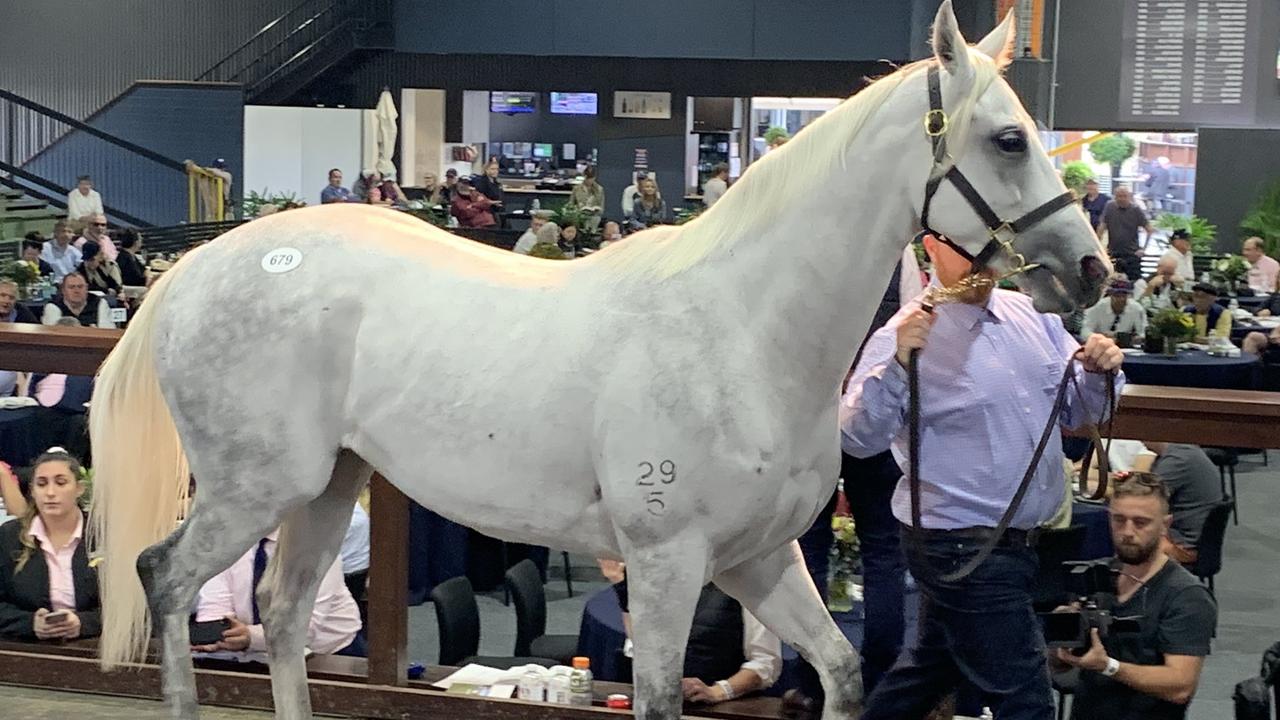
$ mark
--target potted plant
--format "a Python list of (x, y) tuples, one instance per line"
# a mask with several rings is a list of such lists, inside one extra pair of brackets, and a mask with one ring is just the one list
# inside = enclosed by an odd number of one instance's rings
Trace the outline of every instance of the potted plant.
[(763, 136), (766, 146), (771, 147), (780, 142), (784, 142), (789, 140), (790, 136), (786, 128), (779, 126), (771, 126), (765, 132)]
[(1276, 180), (1267, 186), (1257, 199), (1239, 226), (1245, 236), (1256, 236), (1263, 239), (1265, 253), (1274, 258), (1280, 259), (1280, 180)]
[(1192, 247), (1192, 252), (1203, 255), (1213, 252), (1213, 242), (1216, 237), (1217, 228), (1204, 218), (1194, 215), (1182, 215), (1166, 212), (1158, 216), (1153, 224), (1157, 228), (1170, 233), (1177, 230), (1185, 230), (1189, 235)]
[(1085, 183), (1094, 178), (1093, 169), (1086, 163), (1082, 161), (1075, 161), (1066, 164), (1063, 168), (1061, 174), (1064, 185), (1075, 193), (1078, 198), (1085, 195)]
[(1089, 145), (1090, 154), (1096, 161), (1109, 165), (1111, 169), (1111, 176), (1113, 183), (1120, 173), (1123, 162), (1133, 155), (1138, 147), (1133, 139), (1122, 133), (1117, 133), (1097, 140)]
[[(1144, 350), (1150, 353), (1161, 351), (1167, 356), (1176, 356), (1177, 344), (1182, 341), (1193, 337), (1195, 329), (1194, 318), (1177, 307), (1169, 307), (1158, 311), (1151, 319), (1148, 329), (1147, 341), (1144, 345)], [(1158, 347), (1153, 345), (1159, 343)]]
[(40, 280), (39, 271), (37, 267), (23, 260), (14, 260), (7, 264), (0, 274), (0, 278), (11, 281), (17, 285), (24, 299), (33, 296), (33, 286), (37, 286)]
[(1225, 285), (1230, 294), (1234, 295), (1243, 279), (1247, 276), (1250, 266), (1244, 257), (1237, 255), (1229, 255), (1214, 261), (1211, 266), (1211, 277)]

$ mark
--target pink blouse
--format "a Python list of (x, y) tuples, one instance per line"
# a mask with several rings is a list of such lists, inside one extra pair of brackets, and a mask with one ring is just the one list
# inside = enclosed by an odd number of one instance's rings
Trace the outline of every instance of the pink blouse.
[(83, 517), (79, 517), (76, 529), (64, 547), (54, 549), (41, 518), (37, 516), (33, 521), (31, 527), (31, 536), (38, 540), (47, 563), (50, 586), (49, 591), (51, 611), (66, 610), (74, 611), (76, 606), (72, 564), (75, 552), (82, 539), (83, 527)]

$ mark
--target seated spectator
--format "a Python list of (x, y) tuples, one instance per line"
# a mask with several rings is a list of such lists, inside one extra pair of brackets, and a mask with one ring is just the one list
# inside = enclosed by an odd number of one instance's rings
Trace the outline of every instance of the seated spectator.
[(1206, 655), (1216, 628), (1217, 608), (1207, 588), (1161, 550), (1161, 540), (1171, 524), (1167, 491), (1157, 475), (1143, 473), (1134, 475), (1115, 486), (1109, 509), (1111, 531), (1120, 571), (1117, 580), (1118, 602), (1109, 609), (1114, 617), (1137, 617), (1139, 632), (1132, 634), (1110, 634), (1105, 640), (1093, 629), (1091, 645), (1081, 657), (1061, 647), (1052, 655), (1060, 666), (1078, 667), (1081, 671), (1072, 704), (1073, 719), (1150, 720), (1183, 718), (1197, 688)]
[(495, 157), (489, 159), (482, 174), (473, 179), (473, 186), (476, 191), (495, 203), (503, 203), (503, 188), (498, 178), (499, 172), (499, 160)]
[(655, 179), (647, 177), (639, 181), (637, 194), (633, 197), (632, 211), (628, 218), (632, 225), (642, 228), (671, 222), (671, 214), (659, 191)]
[(428, 172), (423, 174), (423, 186), (419, 188), (404, 188), (404, 194), (408, 200), (423, 202), (426, 207), (431, 207), (446, 204), (444, 189), (434, 173)]
[(1132, 299), (1133, 288), (1129, 281), (1122, 278), (1113, 280), (1105, 290), (1106, 298), (1093, 306), (1086, 312), (1082, 325), (1081, 336), (1086, 338), (1095, 333), (1100, 333), (1112, 338), (1122, 333), (1137, 337), (1145, 336), (1147, 321), (1147, 314), (1143, 307)]
[(607, 246), (622, 239), (622, 234), (620, 225), (615, 221), (605, 221), (602, 231), (601, 240), (599, 247), (602, 249)]
[(1172, 232), (1169, 238), (1170, 248), (1163, 254), (1161, 259), (1169, 258), (1176, 263), (1176, 275), (1188, 281), (1193, 281), (1195, 277), (1193, 264), (1194, 258), (1191, 248), (1191, 240), (1188, 231), (1180, 229)]
[(561, 228), (558, 243), (562, 251), (570, 258), (575, 257), (580, 249), (579, 230), (577, 226), (572, 224), (567, 224)]
[(0, 322), (9, 323), (27, 323), (34, 324), (38, 322), (30, 310), (18, 303), (19, 290), (17, 284), (8, 280), (0, 280)]
[(23, 494), (17, 475), (7, 463), (0, 461), (0, 525), (16, 518), (21, 518), (28, 510), (28, 504)]
[(715, 165), (712, 169), (712, 176), (704, 183), (703, 194), (703, 203), (705, 207), (712, 207), (728, 189), (729, 169), (728, 164), (722, 162)]
[(593, 166), (587, 166), (583, 172), (583, 181), (573, 189), (565, 208), (581, 212), (584, 220), (584, 229), (591, 234), (599, 225), (604, 205), (604, 189), (598, 182), (596, 178), (597, 169)]
[(125, 286), (146, 286), (148, 282), (147, 270), (138, 255), (141, 250), (141, 239), (139, 233), (132, 229), (123, 229), (119, 235), (119, 248), (118, 263), (121, 284)]
[(105, 299), (89, 293), (87, 278), (78, 272), (72, 272), (64, 276), (60, 284), (60, 293), (45, 305), (41, 322), (46, 325), (57, 325), (62, 320), (68, 318), (75, 319), (80, 325), (103, 328), (115, 328), (115, 324), (111, 321), (109, 305)]
[(1277, 279), (1280, 274), (1280, 262), (1266, 255), (1264, 245), (1261, 238), (1255, 236), (1247, 238), (1243, 243), (1242, 254), (1250, 265), (1247, 277), (1248, 286), (1259, 293), (1274, 293), (1277, 288)]
[(120, 267), (115, 263), (109, 260), (104, 256), (98, 243), (88, 240), (81, 248), (82, 254), (82, 264), (77, 268), (77, 272), (87, 278), (89, 290), (112, 296), (118, 294), (122, 287)]
[(443, 202), (447, 204), (450, 203), (455, 195), (456, 187), (459, 177), (458, 171), (453, 168), (446, 169), (444, 183), (441, 189), (441, 194)]
[(639, 184), (647, 177), (647, 173), (641, 172), (636, 172), (634, 176), (634, 181), (623, 190), (621, 201), (621, 210), (624, 218), (628, 218), (633, 214), (635, 198), (639, 191)]
[(328, 174), (328, 183), (321, 193), (321, 204), (349, 202), (353, 199), (350, 191), (342, 185), (343, 181), (343, 175), (340, 169), (336, 168), (332, 168)]
[(548, 222), (552, 214), (550, 211), (538, 211), (531, 216), (529, 228), (520, 236), (513, 248), (513, 252), (521, 254), (528, 254), (538, 242), (538, 230)]
[(491, 200), (473, 189), (469, 180), (465, 179), (459, 179), (455, 187), (455, 195), (451, 201), (450, 213), (457, 219), (460, 226), (466, 228), (491, 228), (497, 225), (496, 219), (491, 209), (494, 204)]
[(90, 241), (98, 243), (103, 253), (107, 259), (114, 263), (118, 255), (117, 248), (107, 232), (108, 225), (105, 216), (98, 215), (92, 217), (84, 229), (84, 234), (74, 242), (75, 246), (83, 252), (84, 244)]
[(1206, 283), (1197, 283), (1193, 288), (1192, 300), (1193, 304), (1184, 308), (1184, 312), (1192, 314), (1195, 322), (1196, 337), (1199, 341), (1207, 338), (1210, 331), (1214, 331), (1218, 337), (1229, 338), (1233, 322), (1232, 314), (1223, 306), (1216, 302), (1219, 292), (1214, 285)]
[(1169, 510), (1172, 515), (1172, 522), (1161, 546), (1165, 553), (1178, 562), (1184, 564), (1194, 563), (1197, 557), (1197, 544), (1210, 509), (1222, 500), (1222, 493), (1219, 472), (1205, 452), (1198, 445), (1156, 442), (1145, 442), (1146, 447), (1158, 455), (1151, 470), (1165, 483), (1169, 496)]
[(356, 201), (363, 202), (369, 202), (369, 192), (370, 188), (380, 187), (382, 180), (381, 174), (375, 170), (371, 169), (364, 169), (351, 188), (351, 195)]
[(77, 178), (77, 187), (70, 192), (67, 198), (67, 218), (78, 227), (91, 221), (92, 217), (106, 214), (100, 194), (93, 187), (93, 181), (89, 175), (82, 175)]
[(361, 502), (355, 502), (351, 522), (345, 535), (339, 554), (346, 587), (356, 602), (361, 617), (362, 631), (367, 625), (367, 583), (370, 560), (370, 519)]
[(97, 637), (101, 631), (100, 608), (96, 570), (90, 567), (83, 538), (85, 517), (78, 503), (85, 490), (81, 480), (81, 465), (67, 453), (51, 451), (38, 458), (33, 467), (30, 504), (21, 517), (0, 526), (0, 637), (18, 640), (57, 641)]
[(45, 242), (40, 256), (53, 270), (53, 278), (55, 283), (60, 283), (67, 274), (75, 271), (82, 261), (82, 252), (72, 244), (73, 235), (70, 224), (66, 221), (55, 222), (52, 240)]
[[(193, 646), (192, 651), (208, 653), (228, 653), (240, 661), (265, 660), (266, 642), (255, 594), (271, 555), (276, 551), (278, 531), (274, 531), (251, 548), (232, 565), (209, 581), (199, 592), (196, 614), (199, 622), (227, 619), (230, 625), (223, 633), (223, 639), (216, 644)], [(361, 627), (359, 611), (343, 579), (341, 562), (336, 558), (321, 580), (308, 628), (306, 647), (315, 654), (365, 655), (364, 648), (356, 640)], [(279, 599), (285, 603), (289, 599), (286, 594)]]
[(1280, 365), (1280, 327), (1272, 329), (1268, 335), (1258, 332), (1251, 332), (1243, 339), (1241, 347), (1245, 351), (1259, 356), (1264, 364), (1271, 365)]
[(528, 254), (537, 257), (548, 259), (564, 259), (565, 255), (560, 247), (561, 229), (556, 223), (548, 221), (539, 228), (536, 234), (536, 241)]
[(53, 267), (41, 257), (45, 239), (40, 233), (32, 231), (25, 236), (22, 247), (22, 259), (33, 266), (42, 277), (55, 274)]
[[(736, 601), (712, 584), (708, 584), (703, 588), (697, 604), (685, 656), (682, 686), (685, 701), (714, 704), (767, 689), (777, 681), (782, 669), (781, 644), (777, 636), (768, 630)], [(624, 566), (622, 580), (613, 586), (623, 613), (624, 628), (630, 645), (631, 626), (628, 604), (627, 580)]]
[(36, 433), (38, 445), (48, 447), (57, 446), (66, 448), (76, 457), (90, 458), (90, 450), (87, 423), (87, 404), (91, 399), (95, 379), (90, 376), (34, 373), (30, 378), (29, 393), (38, 403), (36, 409)]
[(1156, 271), (1150, 278), (1138, 281), (1142, 285), (1135, 284), (1135, 292), (1139, 297), (1139, 303), (1149, 311), (1154, 312), (1170, 307), (1176, 306), (1177, 298), (1187, 280), (1177, 274), (1178, 261), (1171, 257), (1162, 257), (1158, 262)]

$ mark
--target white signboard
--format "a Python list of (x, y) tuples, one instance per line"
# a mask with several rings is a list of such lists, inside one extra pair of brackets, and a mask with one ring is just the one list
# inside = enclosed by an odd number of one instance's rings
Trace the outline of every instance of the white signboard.
[(614, 96), (614, 117), (623, 118), (654, 119), (671, 119), (671, 94), (666, 92), (615, 91)]

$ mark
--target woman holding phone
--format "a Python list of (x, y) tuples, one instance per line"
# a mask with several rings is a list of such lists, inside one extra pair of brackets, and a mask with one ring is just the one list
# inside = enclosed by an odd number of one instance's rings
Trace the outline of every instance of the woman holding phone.
[(23, 515), (0, 526), (0, 637), (21, 640), (68, 640), (98, 636), (101, 630), (100, 607), (96, 571), (90, 567), (83, 539), (85, 517), (78, 503), (85, 490), (78, 461), (56, 447), (38, 458), (34, 464), (30, 489), (31, 501)]

